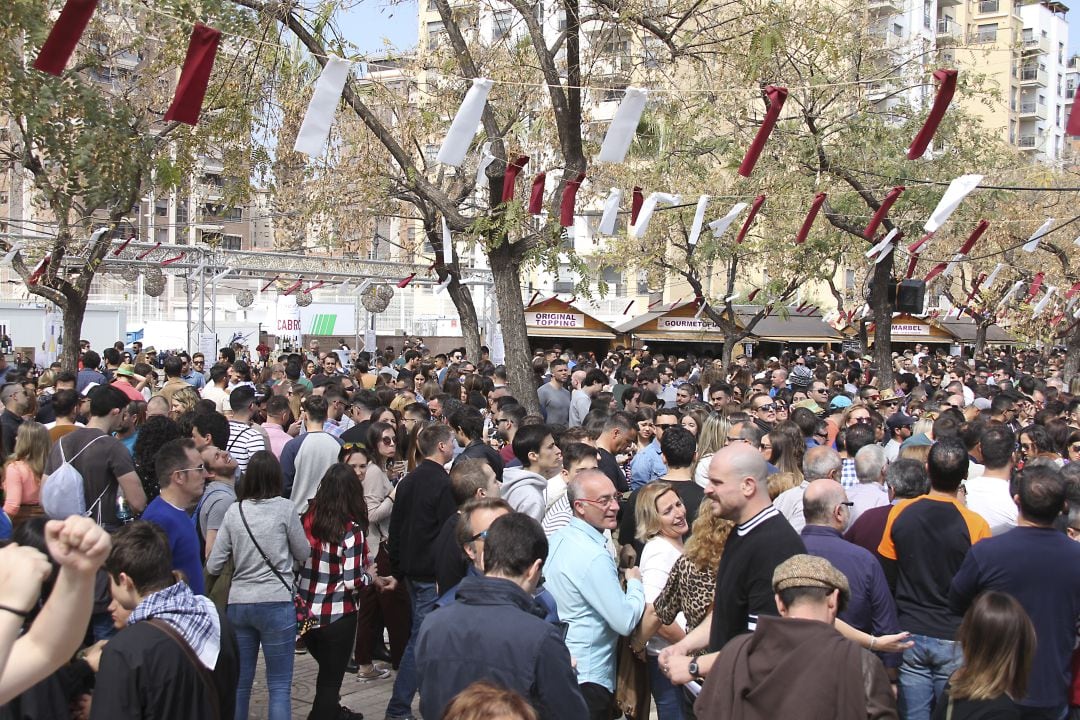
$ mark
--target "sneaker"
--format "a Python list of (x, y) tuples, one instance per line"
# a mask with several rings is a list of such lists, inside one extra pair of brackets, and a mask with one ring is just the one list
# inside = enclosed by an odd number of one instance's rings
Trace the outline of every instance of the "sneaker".
[(390, 671), (387, 669), (374, 666), (370, 670), (357, 672), (357, 677), (363, 682), (371, 682), (384, 679), (390, 676)]
[(307, 650), (306, 645), (303, 638), (297, 638), (295, 645), (295, 655), (302, 655), (307, 654)]
[(343, 706), (339, 706), (339, 713), (336, 720), (363, 720), (364, 717), (362, 713), (350, 710)]
[(384, 720), (418, 720), (415, 716), (410, 713), (409, 715), (405, 716), (394, 716), (386, 715)]

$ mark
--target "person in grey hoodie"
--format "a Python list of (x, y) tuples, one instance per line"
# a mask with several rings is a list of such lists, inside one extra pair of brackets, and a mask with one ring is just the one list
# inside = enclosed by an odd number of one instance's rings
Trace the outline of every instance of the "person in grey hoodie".
[(555, 442), (550, 428), (546, 425), (532, 425), (519, 428), (513, 440), (514, 455), (522, 463), (522, 467), (506, 468), (503, 474), (501, 495), (515, 511), (524, 513), (540, 521), (543, 517), (547, 504), (548, 478), (560, 473), (562, 465), (562, 454)]

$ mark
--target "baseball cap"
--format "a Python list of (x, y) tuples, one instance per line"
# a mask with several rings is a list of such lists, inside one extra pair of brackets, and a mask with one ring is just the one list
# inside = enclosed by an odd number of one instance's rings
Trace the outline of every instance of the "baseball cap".
[(886, 422), (887, 426), (891, 429), (895, 429), (905, 427), (912, 427), (915, 423), (915, 418), (903, 412), (898, 412), (889, 416)]
[(841, 394), (832, 398), (829, 403), (829, 409), (842, 409), (848, 407), (852, 404), (852, 399), (845, 395)]

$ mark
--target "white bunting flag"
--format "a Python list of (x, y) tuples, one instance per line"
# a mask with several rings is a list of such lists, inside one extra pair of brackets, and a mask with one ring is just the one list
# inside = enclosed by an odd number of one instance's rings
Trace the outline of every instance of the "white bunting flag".
[(647, 91), (639, 88), (628, 87), (613, 118), (603, 141), (598, 157), (596, 162), (622, 163), (633, 139), (647, 100)]
[(631, 227), (631, 236), (639, 239), (644, 237), (645, 233), (657, 206), (662, 203), (668, 205), (675, 205), (681, 202), (680, 196), (666, 193), (651, 193), (645, 199), (636, 224)]
[(698, 303), (698, 308), (694, 316), (695, 319), (698, 319), (703, 314), (706, 304), (704, 300)]
[(714, 238), (720, 238), (737, 217), (748, 205), (747, 203), (736, 203), (724, 216), (709, 223), (708, 226), (712, 232)]
[(875, 264), (878, 263), (891, 252), (892, 245), (892, 241), (898, 232), (898, 228), (891, 229), (882, 240), (864, 254), (867, 259), (876, 256)]
[(448, 224), (444, 217), (442, 220), (442, 246), (443, 264), (448, 266), (452, 264), (453, 258), (452, 238)]
[(699, 197), (694, 217), (688, 238), (688, 242), (691, 246), (695, 245), (701, 233), (705, 211), (709, 200), (709, 195), (702, 194)]
[(334, 56), (330, 56), (318, 79), (294, 145), (294, 151), (313, 156), (319, 156), (325, 148), (331, 127), (351, 65), (349, 61)]
[(1035, 232), (1023, 246), (1024, 251), (1031, 253), (1036, 250), (1041, 240), (1047, 233), (1054, 222), (1054, 218), (1048, 218)]
[(728, 303), (732, 302), (739, 298), (740, 294), (739, 292), (736, 292), (732, 294), (725, 298), (725, 302)]
[(436, 286), (434, 290), (434, 294), (441, 294), (447, 288), (450, 283), (452, 279), (452, 275), (448, 273), (445, 279)]
[(1001, 309), (1023, 285), (1023, 280), (1017, 280), (1010, 289), (1000, 301), (997, 306), (997, 309)]
[(1045, 309), (1057, 289), (1056, 287), (1051, 286), (1047, 288), (1045, 296), (1037, 303), (1033, 311), (1033, 319), (1039, 317)]
[(13, 244), (7, 253), (0, 261), (0, 266), (10, 266), (13, 261), (14, 256), (23, 248), (23, 244), (21, 241)]
[(478, 165), (475, 183), (476, 187), (488, 187), (488, 179), (486, 174), (486, 170), (495, 159), (494, 155), (490, 152), (491, 141), (484, 143), (481, 150), (481, 156)]
[(957, 252), (941, 274), (942, 277), (946, 277), (950, 275), (955, 269), (959, 261), (960, 261), (964, 258), (964, 254), (958, 253)]
[(1079, 236), (1075, 239), (1074, 240), (1074, 245), (1076, 246), (1080, 246), (1080, 236)]
[(972, 192), (982, 179), (983, 175), (970, 174), (958, 177), (952, 180), (941, 200), (925, 224), (924, 229), (928, 232), (936, 232), (946, 221), (956, 209), (966, 196)]
[(992, 287), (1001, 271), (1005, 267), (1004, 263), (998, 263), (990, 275), (983, 283), (983, 287), (988, 290)]
[(611, 188), (610, 193), (605, 203), (598, 229), (598, 234), (610, 236), (614, 234), (619, 208), (622, 198), (622, 191), (617, 188)]
[(491, 79), (475, 78), (454, 118), (436, 158), (437, 162), (458, 168), (463, 162), (471, 142), (477, 131), (488, 96), (493, 83)]

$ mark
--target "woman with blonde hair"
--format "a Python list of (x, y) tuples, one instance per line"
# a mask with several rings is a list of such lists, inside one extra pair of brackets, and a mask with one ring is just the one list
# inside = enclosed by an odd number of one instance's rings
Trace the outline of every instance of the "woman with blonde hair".
[(482, 681), (477, 681), (467, 687), (452, 699), (442, 716), (442, 720), (540, 720), (536, 711), (519, 693)]
[(49, 432), (43, 425), (31, 421), (21, 423), (17, 432), (14, 450), (4, 466), (3, 488), (4, 492), (3, 510), (12, 520), (12, 525), (16, 527), (27, 519), (44, 514), (40, 505), (40, 494), (45, 464), (49, 453), (51, 444)]
[(995, 591), (988, 591), (978, 596), (963, 618), (958, 635), (964, 661), (960, 668), (953, 673), (935, 707), (932, 720), (974, 720), (978, 718), (1021, 718), (1023, 714), (1017, 702), (1025, 696), (1036, 647), (1035, 629), (1028, 615), (1018, 601), (1010, 595)]
[(680, 423), (681, 426), (689, 431), (697, 438), (700, 434), (702, 427), (711, 413), (702, 405), (695, 405), (685, 412), (682, 416)]
[[(686, 509), (671, 483), (656, 480), (639, 489), (635, 508), (636, 538), (645, 544), (641, 553), (640, 567), (647, 608), (663, 590), (673, 567), (683, 552), (683, 535), (687, 532)], [(649, 637), (646, 647), (651, 689), (659, 720), (680, 720), (686, 715), (682, 691), (678, 686), (673, 685), (659, 669), (658, 656), (661, 650), (685, 636), (686, 628), (678, 622), (673, 621), (655, 629), (654, 634), (660, 637)]]
[(727, 419), (714, 413), (708, 416), (697, 433), (697, 452), (698, 460), (695, 468), (694, 477), (695, 482), (703, 488), (708, 485), (708, 467), (713, 455), (725, 446), (730, 425)]
[(170, 411), (170, 417), (175, 420), (183, 415), (187, 412), (192, 411), (199, 402), (200, 398), (196, 391), (190, 387), (178, 389), (172, 396)]

